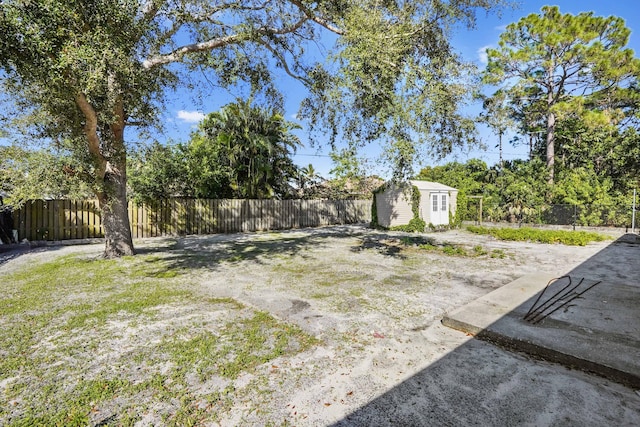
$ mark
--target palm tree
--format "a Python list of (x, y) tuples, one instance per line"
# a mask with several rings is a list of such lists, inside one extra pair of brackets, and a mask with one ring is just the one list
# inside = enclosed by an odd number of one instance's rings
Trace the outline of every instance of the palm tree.
[(289, 156), (302, 144), (298, 137), (290, 133), (294, 129), (299, 129), (299, 125), (286, 121), (282, 114), (272, 109), (253, 107), (249, 101), (238, 100), (207, 116), (199, 128), (218, 147), (220, 159), (228, 167), (230, 184), (235, 197), (244, 198), (264, 198), (279, 197), (287, 193), (289, 181), (295, 178), (297, 169)]
[(297, 187), (298, 185), (298, 196), (302, 198), (307, 198), (309, 189), (313, 190), (323, 179), (317, 172), (313, 165), (309, 164), (308, 166), (300, 168), (298, 172)]

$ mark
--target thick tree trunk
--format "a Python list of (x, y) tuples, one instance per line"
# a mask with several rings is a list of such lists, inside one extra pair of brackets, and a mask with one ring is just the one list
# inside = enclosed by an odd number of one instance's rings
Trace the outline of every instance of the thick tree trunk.
[(104, 258), (111, 258), (134, 254), (134, 250), (127, 207), (126, 186), (126, 148), (124, 142), (124, 131), (125, 125), (124, 110), (121, 98), (115, 96), (114, 107), (114, 119), (112, 123), (102, 128), (111, 132), (104, 132), (102, 141), (98, 131), (98, 116), (95, 109), (89, 102), (84, 94), (78, 93), (75, 101), (85, 117), (84, 129), (89, 151), (93, 159), (96, 170), (95, 177), (98, 190), (96, 191), (101, 211), (101, 218), (106, 240)]
[(546, 147), (546, 163), (548, 175), (547, 182), (550, 187), (554, 184), (555, 143), (555, 127), (556, 121), (554, 112), (551, 110), (555, 102), (553, 89), (554, 87), (554, 82), (553, 78), (555, 66), (550, 64), (548, 71), (547, 78), (547, 124)]
[(126, 187), (126, 162), (118, 167), (109, 167), (105, 176), (104, 183), (104, 192), (101, 192), (98, 196), (100, 206), (105, 237), (105, 245), (104, 258), (111, 258), (134, 254), (134, 249), (133, 245), (127, 206)]
[(554, 133), (555, 131), (555, 117), (554, 113), (549, 112), (547, 119), (547, 125), (546, 148), (546, 163), (548, 174), (548, 184), (553, 186), (554, 180), (554, 174), (555, 152), (555, 145), (554, 147), (555, 137)]
[(128, 214), (126, 167), (126, 149), (124, 141), (124, 112), (121, 103), (117, 103), (115, 110), (117, 119), (109, 126), (113, 137), (108, 142), (109, 148), (104, 151), (109, 153), (103, 180), (103, 192), (99, 195), (99, 199), (105, 236), (105, 258), (113, 258), (128, 255), (134, 255), (134, 250)]

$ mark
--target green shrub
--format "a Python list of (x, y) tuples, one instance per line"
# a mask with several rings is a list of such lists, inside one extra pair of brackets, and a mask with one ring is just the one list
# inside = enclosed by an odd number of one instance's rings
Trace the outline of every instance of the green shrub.
[(557, 243), (576, 246), (583, 246), (592, 241), (601, 241), (609, 239), (609, 237), (601, 234), (582, 231), (552, 230), (543, 230), (525, 227), (523, 228), (491, 228), (475, 226), (468, 226), (467, 228), (471, 233), (486, 235), (490, 235), (501, 240), (518, 241), (527, 241), (543, 243)]
[(425, 250), (430, 251), (434, 251), (439, 249), (439, 246), (431, 244), (432, 243), (429, 243), (425, 244), (419, 245), (419, 248)]
[(413, 232), (417, 232), (419, 233), (424, 232), (426, 225), (425, 221), (419, 218), (414, 218), (409, 221), (409, 223), (405, 225), (400, 225), (391, 227), (390, 230), (394, 231)]

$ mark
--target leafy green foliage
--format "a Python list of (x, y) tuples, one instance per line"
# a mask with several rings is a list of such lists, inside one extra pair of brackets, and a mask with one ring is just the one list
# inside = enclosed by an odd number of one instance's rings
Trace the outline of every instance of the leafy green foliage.
[[(425, 231), (426, 223), (420, 216), (420, 209), (419, 211), (421, 197), (421, 193), (417, 186), (412, 185), (410, 188), (409, 198), (410, 197), (411, 208), (413, 215), (412, 219), (410, 220), (408, 224), (399, 225), (390, 227), (390, 230), (395, 231), (414, 232), (421, 233)], [(377, 212), (376, 214), (376, 226), (377, 224)], [(382, 186), (379, 190), (383, 188)], [(375, 204), (375, 197), (374, 202)]]
[(493, 236), (501, 240), (520, 241), (528, 241), (542, 243), (557, 243), (575, 246), (584, 246), (588, 243), (594, 241), (601, 241), (610, 239), (609, 237), (598, 233), (593, 233), (582, 231), (550, 230), (543, 230), (531, 228), (496, 228), (490, 227), (468, 226), (468, 231), (477, 234), (484, 234)]
[[(498, 165), (490, 167), (478, 160), (470, 160), (465, 164), (453, 162), (442, 166), (424, 168), (417, 178), (440, 182), (459, 189), (458, 204), (455, 221), (478, 220), (479, 201), (467, 196), (481, 196), (483, 204), (483, 219), (491, 221), (502, 221), (526, 223), (550, 223), (592, 225), (609, 225), (624, 226), (629, 225), (632, 190), (638, 181), (633, 171), (634, 158), (625, 158), (630, 166), (630, 170), (611, 178), (608, 174), (596, 172), (595, 165), (585, 161), (584, 167), (566, 167), (559, 164), (555, 185), (547, 185), (547, 171), (544, 163), (538, 159), (505, 161), (502, 168)], [(601, 159), (600, 168), (608, 168), (607, 164), (615, 159)], [(635, 151), (631, 150), (630, 155), (634, 155)]]
[[(616, 17), (595, 17), (592, 12), (584, 12), (577, 15), (561, 14), (557, 6), (544, 6), (539, 14), (532, 14), (513, 24), (508, 25), (505, 32), (501, 35), (498, 48), (487, 50), (489, 62), (483, 78), (487, 84), (502, 84), (519, 111), (532, 113), (533, 119), (520, 128), (532, 130), (536, 122), (544, 122), (546, 137), (544, 149), (549, 183), (554, 183), (555, 162), (557, 153), (556, 127), (568, 120), (579, 120), (587, 126), (593, 128), (614, 126), (626, 117), (632, 118), (638, 97), (634, 87), (640, 74), (640, 62), (626, 46), (629, 39), (630, 30), (625, 27), (623, 18)], [(523, 95), (528, 98), (528, 102), (522, 102)], [(526, 113), (519, 117), (526, 121)]]
[(29, 150), (16, 145), (10, 146), (0, 146), (0, 193), (7, 194), (3, 199), (3, 204), (15, 207), (19, 207), (28, 200), (48, 198), (56, 198), (83, 199), (91, 196), (91, 189), (81, 177), (81, 165), (77, 164), (71, 156), (60, 154), (50, 150)]
[(169, 144), (165, 145), (155, 142), (150, 145), (132, 153), (127, 165), (128, 184), (130, 188), (129, 196), (138, 202), (153, 204), (159, 200), (180, 196), (188, 196), (189, 191), (188, 166), (181, 146)]
[(377, 194), (378, 193), (374, 192), (372, 193), (371, 220), (370, 227), (374, 228), (378, 228), (380, 227), (379, 223), (377, 207)]
[(338, 150), (334, 150), (329, 154), (333, 165), (330, 171), (332, 178), (326, 181), (327, 186), (332, 190), (331, 198), (341, 199), (346, 198), (369, 198), (371, 193), (384, 181), (375, 176), (367, 176), (362, 159), (358, 158), (355, 147), (349, 147)]
[(454, 256), (466, 256), (467, 254), (466, 250), (465, 249), (458, 246), (451, 245), (449, 244), (445, 244), (442, 248), (442, 252), (447, 255)]
[(318, 189), (325, 180), (316, 170), (312, 164), (298, 169), (296, 180), (295, 179), (297, 198), (306, 199), (314, 198)]
[(425, 221), (420, 218), (415, 218), (415, 217), (410, 220), (408, 224), (403, 225), (399, 225), (390, 227), (390, 230), (394, 231), (398, 231), (411, 232), (421, 233), (425, 231), (426, 225)]
[(287, 196), (291, 192), (289, 182), (297, 179), (298, 171), (290, 156), (300, 144), (300, 139), (291, 132), (300, 126), (285, 120), (282, 113), (272, 109), (267, 109), (251, 106), (249, 101), (239, 101), (222, 108), (219, 112), (210, 113), (199, 126), (198, 131), (193, 134), (187, 148), (189, 175), (195, 196), (212, 198), (219, 197), (252, 198), (256, 199)]
[[(400, 240), (405, 247), (415, 247), (420, 250), (424, 251), (441, 253), (448, 256), (467, 257), (481, 257), (489, 255), (492, 258), (504, 258), (506, 255), (504, 251), (494, 250), (490, 252), (480, 245), (476, 245), (470, 250), (463, 245), (456, 244), (447, 242), (439, 243), (429, 239), (404, 237)], [(500, 255), (496, 255), (496, 251), (500, 251)]]
[(486, 163), (480, 160), (472, 159), (465, 164), (457, 162), (451, 162), (442, 166), (428, 167), (424, 168), (417, 174), (416, 179), (437, 182), (450, 186), (459, 190), (457, 197), (457, 206), (454, 220), (454, 224), (459, 224), (463, 220), (467, 220), (475, 215), (475, 211), (468, 201), (467, 196), (482, 194), (487, 188), (485, 184), (488, 171)]
[[(364, 7), (351, 7), (346, 9), (342, 20), (346, 33), (339, 39), (334, 58), (339, 71), (330, 75), (325, 74), (301, 107), (301, 115), (311, 121), (313, 140), (326, 138), (328, 128), (332, 144), (342, 130), (345, 139), (355, 146), (377, 141), (385, 146), (386, 159), (392, 167), (396, 179), (406, 178), (411, 175), (415, 159), (424, 152), (437, 156), (447, 155), (455, 148), (475, 141), (473, 120), (460, 112), (459, 108), (468, 98), (472, 84), (473, 66), (464, 62), (450, 49), (449, 36), (454, 23), (462, 22), (473, 27), (475, 6), (491, 9), (502, 3), (497, 1), (481, 1), (434, 2), (421, 0), (412, 2), (354, 2)], [(346, 116), (337, 112), (350, 112)]]
[(299, 172), (290, 157), (292, 153), (300, 144), (299, 138), (291, 132), (300, 126), (284, 120), (282, 113), (275, 110), (251, 106), (249, 101), (239, 101), (223, 107), (220, 111), (209, 114), (200, 124), (198, 130), (192, 133), (190, 141), (184, 145), (163, 145), (156, 143), (133, 155), (129, 167), (130, 185), (135, 199), (151, 203), (156, 200), (175, 196), (205, 198), (283, 198), (291, 195), (291, 182), (299, 178)]

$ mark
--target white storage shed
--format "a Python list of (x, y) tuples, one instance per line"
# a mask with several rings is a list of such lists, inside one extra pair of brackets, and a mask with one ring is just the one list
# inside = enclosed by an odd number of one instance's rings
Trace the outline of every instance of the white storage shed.
[(436, 226), (449, 225), (450, 215), (455, 215), (457, 203), (457, 189), (435, 182), (416, 180), (410, 180), (408, 185), (401, 186), (387, 183), (375, 195), (378, 226), (389, 227), (408, 224), (413, 217), (411, 194), (412, 190), (409, 186), (416, 187), (420, 194), (420, 201), (418, 207), (418, 216), (427, 223)]

